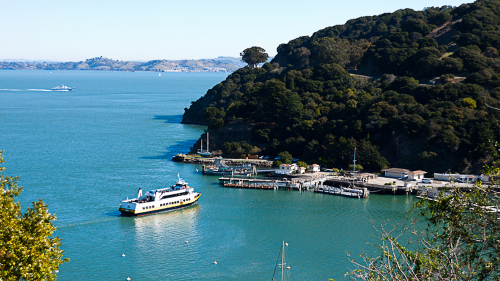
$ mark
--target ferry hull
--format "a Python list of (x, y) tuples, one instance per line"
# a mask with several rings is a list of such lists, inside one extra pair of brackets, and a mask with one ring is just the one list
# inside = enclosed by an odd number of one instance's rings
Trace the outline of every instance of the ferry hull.
[(146, 212), (136, 213), (132, 210), (121, 208), (118, 210), (120, 211), (122, 216), (136, 217), (141, 216), (148, 215), (175, 210), (183, 208), (188, 207), (197, 203), (200, 196), (201, 196), (201, 192), (195, 199), (194, 201), (180, 205), (162, 209), (149, 211)]

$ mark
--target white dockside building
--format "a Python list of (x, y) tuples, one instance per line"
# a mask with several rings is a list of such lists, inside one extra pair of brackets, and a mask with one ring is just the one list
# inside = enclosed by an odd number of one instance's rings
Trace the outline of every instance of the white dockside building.
[(412, 171), (407, 169), (397, 168), (388, 168), (381, 171), (385, 172), (385, 177), (397, 178), (402, 180), (406, 179), (411, 180), (418, 180), (416, 181), (423, 179), (425, 174), (428, 172), (420, 170)]

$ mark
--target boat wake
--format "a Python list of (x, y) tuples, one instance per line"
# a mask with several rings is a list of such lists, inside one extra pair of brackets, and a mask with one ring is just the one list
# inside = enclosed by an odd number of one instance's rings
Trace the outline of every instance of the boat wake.
[(45, 89), (0, 89), (0, 91), (15, 91), (13, 92), (18, 91), (29, 91), (46, 92), (50, 92), (53, 90)]

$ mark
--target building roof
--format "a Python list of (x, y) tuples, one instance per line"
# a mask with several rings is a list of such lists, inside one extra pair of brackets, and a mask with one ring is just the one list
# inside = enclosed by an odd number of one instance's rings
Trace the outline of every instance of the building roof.
[(397, 168), (387, 168), (389, 169), (384, 169), (381, 171), (388, 172), (395, 172), (408, 173), (411, 171), (407, 169)]
[(407, 173), (410, 174), (418, 174), (416, 175), (420, 174), (423, 174), (428, 173), (426, 171), (418, 170), (414, 171), (411, 171)]
[(296, 167), (298, 166), (294, 163), (292, 164), (281, 164), (280, 167)]

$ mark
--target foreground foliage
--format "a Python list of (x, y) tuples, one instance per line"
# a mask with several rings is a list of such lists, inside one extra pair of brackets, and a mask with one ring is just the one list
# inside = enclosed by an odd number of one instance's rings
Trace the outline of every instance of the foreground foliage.
[[(56, 228), (51, 222), (56, 219), (55, 215), (49, 213), (46, 204), (40, 200), (33, 203), (32, 208), (27, 208), (26, 212), (22, 213), (20, 203), (15, 201), (22, 191), (22, 187), (17, 185), (18, 178), (6, 176), (0, 173), (0, 280), (56, 280), (56, 271), (62, 263), (69, 261), (62, 258), (63, 250), (60, 249), (61, 244), (60, 239), (56, 237), (52, 237)], [(4, 162), (2, 155), (2, 151), (0, 151), (0, 164)], [(4, 171), (5, 167), (0, 167), (0, 172)]]
[[(364, 256), (362, 264), (350, 259), (357, 268), (350, 274), (351, 280), (500, 280), (500, 195), (491, 188), (478, 184), (472, 188), (470, 192), (465, 192), (458, 188), (453, 188), (446, 193), (442, 193), (438, 201), (424, 200), (416, 204), (416, 212), (424, 218), (427, 223), (427, 228), (422, 231), (418, 230), (414, 223), (402, 231), (392, 228), (388, 229), (385, 224), (377, 230), (381, 240), (381, 244), (377, 246), (380, 251), (381, 255), (374, 257)], [(498, 169), (493, 169), (494, 174), (498, 175)], [(406, 241), (405, 247), (401, 241)]]

